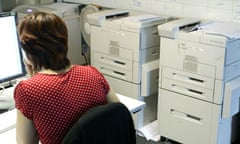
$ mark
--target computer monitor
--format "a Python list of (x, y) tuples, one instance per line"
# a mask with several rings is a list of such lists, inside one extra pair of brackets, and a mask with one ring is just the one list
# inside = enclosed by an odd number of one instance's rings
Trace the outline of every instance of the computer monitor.
[(22, 53), (20, 44), (17, 31), (17, 17), (15, 12), (0, 12), (0, 86), (11, 85), (11, 81), (17, 80), (15, 79), (22, 76), (26, 75), (25, 67), (23, 63)]

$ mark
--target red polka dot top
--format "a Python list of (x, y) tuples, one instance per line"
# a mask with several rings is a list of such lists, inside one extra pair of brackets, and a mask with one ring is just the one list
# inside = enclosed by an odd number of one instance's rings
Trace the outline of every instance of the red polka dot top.
[(42, 144), (60, 144), (66, 134), (78, 119), (82, 115), (89, 109), (95, 106), (99, 105), (106, 104), (106, 96), (109, 90), (109, 86), (108, 82), (104, 79), (103, 75), (95, 68), (91, 66), (83, 66), (75, 65), (67, 72), (63, 74), (50, 74), (38, 73), (29, 79), (21, 82), (16, 86), (14, 94), (16, 108), (22, 112), (28, 119), (32, 120), (35, 126), (40, 140)]

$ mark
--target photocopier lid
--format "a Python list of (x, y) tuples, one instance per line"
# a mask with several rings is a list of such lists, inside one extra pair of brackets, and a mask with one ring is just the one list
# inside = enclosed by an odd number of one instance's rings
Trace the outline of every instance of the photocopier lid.
[(182, 18), (184, 19), (179, 19), (163, 24), (158, 26), (158, 31), (160, 36), (174, 39), (178, 37), (179, 36), (178, 33), (181, 33), (192, 34), (196, 36), (203, 36), (218, 37), (224, 39), (230, 40), (239, 39), (240, 37), (240, 25), (238, 24), (231, 23), (227, 22), (209, 21), (204, 21), (194, 18)]
[(147, 14), (137, 12), (133, 11), (124, 10), (120, 9), (115, 9), (117, 10), (108, 10), (96, 13), (90, 14), (87, 17), (89, 24), (103, 27), (112, 28), (116, 28), (126, 27), (135, 29), (156, 25), (163, 23), (167, 21), (167, 17), (166, 16), (162, 16)]
[(38, 11), (42, 11), (55, 13), (56, 14), (64, 18), (65, 17), (78, 14), (78, 6), (79, 4), (61, 3), (54, 3), (50, 4), (42, 5), (38, 5), (26, 4), (20, 5), (13, 9), (13, 11), (19, 12), (18, 13), (21, 18), (21, 16), (23, 17), (28, 14)]
[(209, 34), (223, 36), (228, 38), (229, 39), (239, 39), (240, 37), (240, 25), (238, 24), (222, 22), (212, 22), (204, 25), (200, 25), (196, 28), (199, 30), (205, 31), (204, 32)]

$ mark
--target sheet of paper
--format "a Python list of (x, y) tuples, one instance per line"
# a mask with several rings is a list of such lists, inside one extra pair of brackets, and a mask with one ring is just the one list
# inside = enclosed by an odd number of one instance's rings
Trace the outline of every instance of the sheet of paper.
[(131, 98), (124, 96), (120, 94), (117, 94), (117, 95), (119, 98), (121, 103), (123, 103), (129, 110), (130, 111), (133, 113), (135, 113), (141, 110), (143, 110), (143, 109), (145, 106), (145, 102)]
[(145, 137), (147, 141), (152, 140), (152, 141), (156, 141), (156, 142), (160, 140), (160, 136), (158, 128), (159, 128), (159, 125), (158, 120), (156, 120), (146, 125), (138, 130), (137, 131), (137, 132), (140, 136)]

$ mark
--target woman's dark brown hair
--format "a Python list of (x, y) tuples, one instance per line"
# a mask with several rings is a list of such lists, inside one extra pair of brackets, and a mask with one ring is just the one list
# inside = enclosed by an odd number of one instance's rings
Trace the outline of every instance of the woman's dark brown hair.
[(68, 34), (67, 27), (64, 21), (58, 16), (54, 14), (50, 13), (41, 12), (37, 12), (26, 16), (19, 24), (19, 31), (20, 39), (22, 47), (26, 54), (27, 58), (32, 61), (34, 70), (38, 70), (42, 68), (56, 70), (60, 70), (65, 68), (70, 65), (70, 61), (67, 57), (68, 47)]

